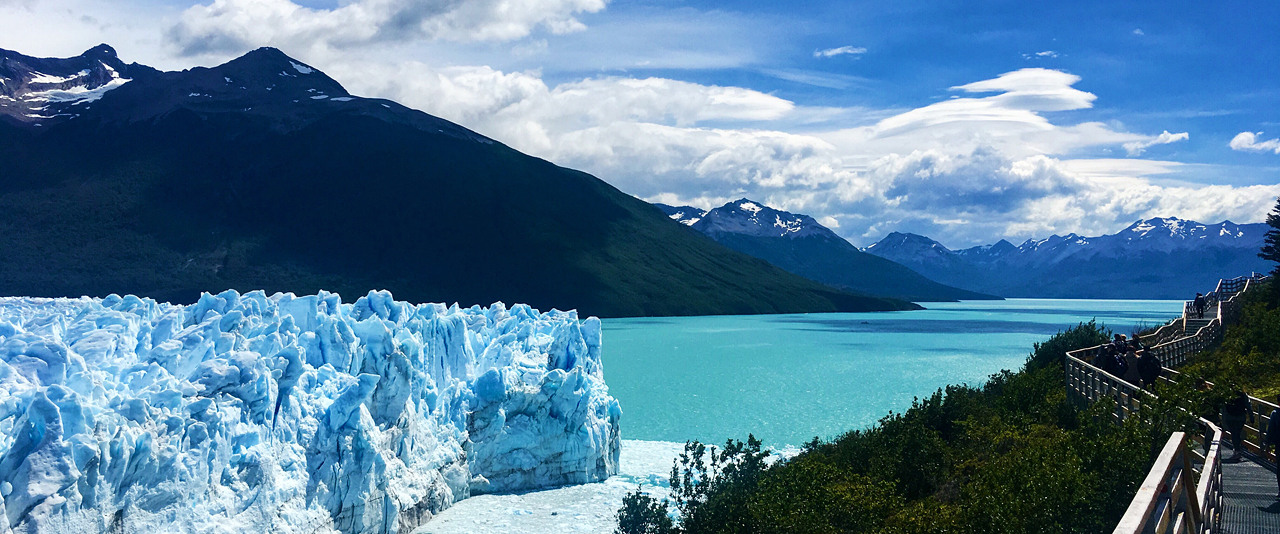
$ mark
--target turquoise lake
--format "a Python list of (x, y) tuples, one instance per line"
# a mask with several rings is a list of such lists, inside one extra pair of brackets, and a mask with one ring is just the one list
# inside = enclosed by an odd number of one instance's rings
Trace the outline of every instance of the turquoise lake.
[(865, 428), (891, 411), (904, 411), (912, 401), (948, 384), (978, 384), (999, 370), (1020, 368), (1034, 344), (1062, 329), (1094, 318), (1119, 333), (1130, 333), (1135, 326), (1159, 324), (1181, 313), (1182, 301), (1011, 299), (1003, 301), (974, 301), (926, 304), (927, 310), (908, 312), (604, 319), (603, 358), (606, 381), (623, 408), (622, 429), (624, 439), (675, 441), (694, 439), (721, 445), (727, 438), (743, 439), (752, 432), (769, 446), (799, 445), (816, 436), (831, 438), (849, 430)]

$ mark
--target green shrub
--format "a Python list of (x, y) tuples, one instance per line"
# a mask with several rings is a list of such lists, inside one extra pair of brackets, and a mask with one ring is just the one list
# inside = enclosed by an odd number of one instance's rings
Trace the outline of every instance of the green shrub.
[(636, 491), (623, 497), (623, 506), (618, 510), (615, 534), (673, 534), (677, 531), (669, 514), (668, 506), (666, 501), (659, 501), (645, 494), (637, 487)]

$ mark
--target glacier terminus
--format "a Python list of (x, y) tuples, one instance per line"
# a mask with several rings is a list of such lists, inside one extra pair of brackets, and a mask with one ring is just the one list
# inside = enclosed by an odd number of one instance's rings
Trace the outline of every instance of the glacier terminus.
[(389, 292), (372, 292), (350, 304), (331, 292), (305, 296), (227, 291), (183, 307), (134, 296), (68, 299), (1, 298), (0, 316), (0, 533), (89, 532), (383, 532), (406, 533), (468, 496), (601, 481), (618, 472), (621, 406), (608, 393), (601, 366), (601, 322), (593, 317), (580, 321), (576, 312), (540, 312), (526, 305), (460, 308), (394, 301)]

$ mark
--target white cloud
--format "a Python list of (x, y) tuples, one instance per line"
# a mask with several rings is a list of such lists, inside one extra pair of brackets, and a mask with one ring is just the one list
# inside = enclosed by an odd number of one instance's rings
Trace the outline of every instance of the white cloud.
[(1075, 89), (1071, 86), (1079, 81), (1081, 77), (1060, 71), (1040, 68), (1028, 68), (1001, 74), (996, 78), (954, 87), (951, 89), (974, 93), (1001, 92), (996, 96), (985, 99), (991, 106), (1030, 111), (1060, 111), (1089, 108), (1097, 97), (1093, 94)]
[(1065, 111), (1090, 108), (1097, 96), (1071, 87), (1081, 78), (1060, 71), (1038, 68), (1029, 68), (1003, 74), (996, 78), (958, 86), (951, 89), (968, 93), (998, 93), (990, 96), (952, 98), (888, 117), (871, 126), (815, 134), (841, 148), (840, 154), (847, 164), (861, 168), (880, 155), (891, 153), (905, 154), (917, 150), (935, 150), (950, 154), (967, 154), (987, 147), (1008, 156), (1020, 158), (1040, 154), (1067, 154), (1077, 149), (1149, 140), (1150, 136), (1125, 132), (1101, 123), (1089, 122), (1068, 126), (1054, 125), (1040, 113), (1047, 111)]
[(1131, 32), (1135, 35), (1141, 36), (1145, 35), (1144, 31), (1140, 29), (1135, 29)]
[(1055, 51), (1049, 50), (1039, 52), (1022, 54), (1025, 59), (1044, 58), (1055, 58), (1059, 57), (1059, 53)]
[(574, 15), (597, 12), (605, 8), (605, 0), (466, 0), (446, 1), (424, 0), (353, 0), (341, 2), (333, 9), (308, 8), (288, 0), (214, 0), (211, 4), (192, 6), (183, 12), (180, 21), (167, 30), (166, 37), (184, 55), (237, 52), (258, 46), (276, 46), (296, 53), (300, 50), (341, 48), (372, 43), (424, 40), (471, 41), (508, 41), (525, 37), (540, 28), (556, 35), (586, 29)]
[(654, 201), (708, 208), (744, 196), (817, 218), (862, 245), (892, 230), (917, 231), (957, 246), (988, 242), (1002, 236), (1017, 240), (1057, 233), (1108, 233), (1138, 218), (1159, 215), (1208, 219), (1258, 220), (1280, 187), (1165, 187), (1152, 184), (1148, 177), (1172, 172), (1180, 164), (1138, 159), (1058, 159), (1082, 148), (1136, 144), (1147, 146), (1186, 139), (1186, 134), (1142, 135), (1094, 122), (1059, 126), (1040, 113), (1090, 108), (1097, 96), (1074, 88), (1078, 76), (1045, 69), (1026, 69), (952, 88), (970, 96), (939, 102), (885, 117), (865, 127), (805, 135), (767, 128), (789, 124), (812, 111), (775, 96), (740, 88), (712, 86), (659, 78), (599, 77), (548, 86), (537, 72), (506, 73), (485, 67), (433, 68), (423, 64), (377, 65), (344, 63), (346, 70), (330, 70), (341, 80), (354, 80), (357, 92), (394, 98), (473, 128), (531, 154), (595, 174), (623, 190)]
[(867, 52), (867, 49), (863, 47), (844, 46), (840, 47), (819, 50), (815, 50), (813, 54), (814, 58), (828, 58), (843, 55), (852, 55), (856, 57)]
[(1264, 132), (1259, 132), (1255, 133), (1246, 131), (1238, 134), (1229, 142), (1229, 146), (1234, 150), (1241, 151), (1247, 151), (1262, 152), (1271, 151), (1280, 155), (1280, 139), (1272, 139), (1259, 142), (1256, 138)]
[[(1262, 220), (1280, 192), (1280, 185), (1173, 187), (1156, 186), (1144, 177), (1130, 172), (1110, 173), (1105, 161), (1092, 162), (1095, 174), (1073, 172), (1071, 163), (1039, 155), (1016, 160), (982, 152), (960, 157), (918, 151), (904, 156), (894, 155), (885, 159), (871, 171), (880, 187), (887, 185), (884, 210), (877, 218), (898, 221), (895, 228), (929, 235), (950, 246), (967, 246), (991, 241), (989, 236), (1004, 236), (1016, 240), (1073, 232), (1088, 235), (1109, 233), (1136, 219), (1158, 215), (1171, 215), (1205, 222)], [(878, 239), (886, 230), (864, 234), (868, 240)]]
[(1127, 151), (1128, 155), (1133, 156), (1141, 155), (1146, 149), (1152, 146), (1167, 144), (1189, 139), (1189, 133), (1185, 132), (1172, 134), (1166, 130), (1159, 135), (1146, 140), (1129, 142), (1123, 144), (1123, 148)]

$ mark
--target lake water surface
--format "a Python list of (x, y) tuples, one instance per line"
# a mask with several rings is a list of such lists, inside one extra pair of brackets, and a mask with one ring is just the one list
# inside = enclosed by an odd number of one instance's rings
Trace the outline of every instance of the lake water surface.
[(1062, 329), (1094, 318), (1120, 333), (1130, 333), (1135, 325), (1161, 323), (1181, 313), (1181, 301), (1011, 299), (1003, 301), (975, 301), (925, 304), (929, 310), (906, 312), (604, 319), (603, 359), (606, 382), (623, 407), (622, 430), (625, 439), (675, 441), (698, 439), (719, 445), (727, 438), (745, 439), (752, 432), (769, 446), (800, 445), (815, 436), (830, 438), (852, 429), (865, 428), (889, 412), (908, 409), (914, 397), (925, 396), (948, 384), (978, 384), (1000, 369), (1018, 369), (1035, 343)]
[(802, 443), (816, 435), (826, 437), (870, 425), (889, 411), (908, 408), (913, 397), (927, 395), (948, 383), (979, 383), (992, 373), (1021, 366), (1033, 344), (1066, 327), (1095, 318), (1121, 333), (1129, 333), (1135, 325), (1160, 323), (1181, 313), (1181, 301), (1104, 301), (1021, 299), (1017, 300), (927, 304), (930, 310), (892, 313), (737, 316), (604, 320), (603, 360), (607, 384), (623, 406), (621, 466), (619, 474), (603, 482), (509, 495), (486, 495), (463, 500), (419, 529), (416, 534), (540, 534), (550, 532), (612, 532), (623, 497), (643, 482), (644, 491), (659, 499), (667, 495), (668, 473), (685, 440), (696, 439), (715, 444), (753, 432), (773, 448)]

